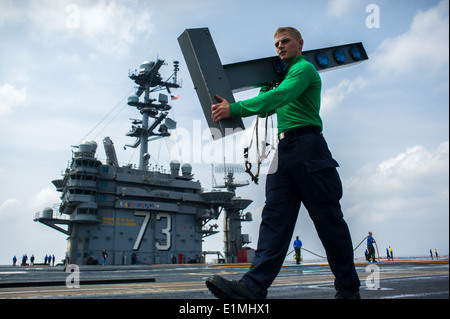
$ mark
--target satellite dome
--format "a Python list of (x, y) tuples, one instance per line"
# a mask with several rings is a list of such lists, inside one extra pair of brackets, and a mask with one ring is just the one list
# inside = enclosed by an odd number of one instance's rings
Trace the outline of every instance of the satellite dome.
[(82, 152), (95, 152), (97, 148), (97, 143), (93, 140), (84, 140), (79, 146), (79, 151)]
[(179, 170), (181, 164), (180, 163), (178, 160), (173, 160), (170, 162), (170, 166), (171, 170), (174, 169)]
[(43, 209), (42, 214), (42, 218), (44, 218), (51, 219), (53, 216), (53, 209), (51, 207), (47, 207)]
[(131, 94), (128, 98), (128, 103), (131, 102), (135, 103), (138, 102), (139, 102), (139, 97), (135, 94)]
[(182, 174), (184, 176), (188, 177), (190, 176), (192, 171), (192, 167), (191, 165), (186, 163), (181, 166)]

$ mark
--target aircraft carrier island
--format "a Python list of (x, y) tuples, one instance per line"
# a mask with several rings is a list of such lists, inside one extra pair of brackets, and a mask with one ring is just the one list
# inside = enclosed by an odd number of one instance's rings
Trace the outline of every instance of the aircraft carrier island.
[(113, 143), (108, 136), (102, 140), (107, 158), (105, 164), (96, 158), (97, 145), (95, 141), (86, 140), (74, 147), (72, 159), (61, 178), (51, 181), (61, 195), (61, 202), (57, 211), (48, 207), (37, 213), (34, 220), (67, 235), (67, 245), (66, 262), (73, 264), (101, 264), (103, 251), (107, 254), (106, 263), (110, 265), (139, 264), (161, 264), (198, 263), (204, 260), (202, 248), (203, 238), (219, 233), (218, 226), (213, 222), (223, 215), (224, 221), (224, 261), (230, 263), (247, 261), (246, 250), (242, 247), (249, 242), (248, 235), (241, 233), (241, 222), (252, 220), (251, 213), (244, 211), (253, 201), (236, 197), (235, 188), (244, 184), (234, 183), (233, 170), (228, 171), (223, 191), (215, 190), (205, 193), (200, 182), (193, 179), (192, 165), (174, 160), (170, 161), (170, 172), (149, 166), (148, 143), (153, 140), (170, 136), (170, 130), (175, 128), (176, 123), (168, 117), (170, 107), (167, 95), (160, 92), (157, 100), (150, 97), (150, 93), (165, 90), (170, 94), (171, 90), (180, 87), (177, 81), (178, 62), (174, 60), (174, 73), (164, 82), (158, 70), (166, 63), (159, 59), (155, 62), (144, 62), (136, 72), (129, 73), (129, 77), (137, 84), (135, 93), (128, 98), (128, 104), (138, 110), (142, 116), (140, 120), (133, 119), (131, 130), (125, 135), (136, 138), (134, 144), (128, 146), (140, 149), (139, 166), (119, 165)]

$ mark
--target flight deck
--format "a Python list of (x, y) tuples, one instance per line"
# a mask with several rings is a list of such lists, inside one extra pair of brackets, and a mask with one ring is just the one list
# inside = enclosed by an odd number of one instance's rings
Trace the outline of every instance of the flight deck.
[[(205, 285), (205, 280), (214, 273), (229, 279), (239, 279), (249, 268), (250, 264), (176, 264), (174, 265), (133, 265), (121, 266), (111, 265), (79, 266), (76, 275), (63, 266), (47, 267), (42, 266), (28, 267), (0, 266), (0, 299), (28, 298), (35, 299), (176, 299), (180, 300), (193, 299), (215, 299)], [(357, 262), (356, 267), (361, 283), (360, 293), (363, 299), (449, 299), (449, 264), (447, 260), (404, 260), (375, 263)], [(269, 290), (268, 299), (334, 299), (334, 277), (325, 261), (311, 261), (298, 265), (286, 262)]]

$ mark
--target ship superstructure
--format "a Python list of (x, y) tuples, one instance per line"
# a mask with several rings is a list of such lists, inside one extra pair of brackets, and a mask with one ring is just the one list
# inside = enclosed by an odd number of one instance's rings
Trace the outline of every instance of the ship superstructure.
[(216, 191), (204, 192), (200, 182), (194, 180), (191, 165), (174, 160), (170, 161), (170, 172), (150, 167), (149, 141), (170, 136), (170, 130), (175, 128), (176, 123), (168, 117), (170, 107), (167, 94), (159, 93), (158, 100), (151, 98), (151, 92), (175, 89), (180, 87), (177, 81), (178, 62), (174, 61), (174, 73), (164, 82), (158, 70), (166, 63), (159, 59), (155, 62), (144, 62), (139, 69), (128, 75), (137, 85), (136, 92), (128, 98), (128, 104), (139, 111), (143, 118), (132, 120), (132, 126), (127, 135), (136, 139), (130, 147), (140, 147), (139, 167), (135, 168), (131, 165), (120, 166), (118, 161), (113, 143), (109, 137), (104, 138), (103, 143), (107, 159), (105, 164), (96, 158), (97, 145), (96, 141), (84, 141), (74, 148), (71, 164), (65, 170), (61, 178), (51, 181), (61, 195), (61, 201), (57, 212), (50, 208), (45, 208), (42, 212), (36, 213), (35, 220), (67, 235), (67, 257), (70, 264), (93, 264), (101, 262), (102, 250), (108, 254), (107, 264), (130, 264), (195, 263), (203, 261), (202, 238), (219, 233), (217, 224), (212, 224), (224, 211), (224, 250), (226, 262), (236, 262), (243, 246), (249, 242), (248, 235), (241, 233), (241, 221), (252, 221), (250, 213), (243, 212), (253, 201), (236, 197), (235, 188), (239, 185), (233, 184), (233, 172), (229, 172), (227, 191)]

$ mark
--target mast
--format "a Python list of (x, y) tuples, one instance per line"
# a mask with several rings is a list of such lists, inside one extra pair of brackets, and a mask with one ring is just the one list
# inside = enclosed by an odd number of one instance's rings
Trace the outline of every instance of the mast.
[(224, 185), (218, 185), (216, 184), (212, 187), (219, 188), (226, 188), (228, 192), (233, 193), (233, 199), (224, 205), (225, 212), (224, 215), (224, 254), (227, 263), (233, 263), (238, 262), (238, 254), (244, 244), (250, 243), (249, 236), (246, 234), (242, 234), (241, 222), (245, 222), (252, 221), (252, 216), (250, 212), (244, 213), (244, 211), (253, 201), (249, 199), (244, 199), (236, 197), (236, 188), (249, 185), (249, 181), (241, 182), (236, 182), (234, 178), (234, 173), (240, 173), (244, 172), (244, 168), (240, 165), (232, 164), (226, 164), (224, 159), (223, 167), (216, 167), (216, 172), (224, 172)]
[[(177, 82), (177, 76), (179, 61), (174, 61), (174, 72), (167, 81), (163, 81), (159, 71), (162, 65), (165, 65), (164, 60), (159, 60), (155, 61), (141, 63), (140, 69), (132, 73), (129, 73), (129, 77), (138, 85), (136, 92), (128, 97), (128, 105), (136, 107), (142, 115), (142, 120), (132, 119), (132, 129), (125, 135), (136, 137), (135, 143), (127, 146), (135, 148), (140, 145), (139, 170), (147, 170), (149, 158), (148, 147), (149, 137), (156, 136), (150, 140), (170, 136), (169, 129), (174, 129), (176, 124), (172, 119), (166, 118), (171, 107), (168, 103), (168, 95), (160, 93), (157, 101), (149, 96), (151, 92), (159, 91), (165, 89), (170, 94), (170, 88), (179, 88), (180, 86)], [(140, 103), (139, 98), (144, 92), (144, 101)], [(149, 126), (149, 118), (154, 119), (152, 124)], [(172, 83), (168, 81), (173, 77)], [(158, 133), (153, 131), (158, 128)]]

